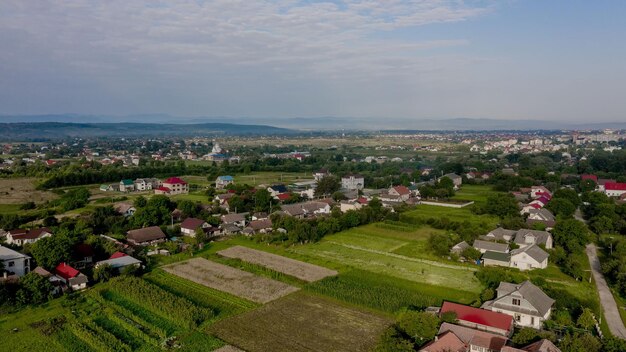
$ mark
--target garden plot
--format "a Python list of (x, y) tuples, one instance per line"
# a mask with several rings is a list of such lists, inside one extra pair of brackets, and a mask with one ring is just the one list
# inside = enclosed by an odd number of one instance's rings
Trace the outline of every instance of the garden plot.
[(296, 291), (300, 289), (281, 282), (262, 277), (237, 269), (201, 258), (194, 258), (189, 260), (164, 266), (162, 269), (170, 273), (206, 286), (215, 289), (248, 299), (254, 302), (261, 303), (266, 303)]
[(317, 296), (299, 293), (278, 300), (252, 311), (222, 321), (211, 327), (211, 332), (224, 341), (250, 352), (271, 351), (278, 352), (285, 351), (294, 352), (327, 351), (367, 351), (373, 348), (384, 329), (393, 322), (388, 319), (368, 312), (345, 306), (330, 300)]
[(239, 259), (243, 261), (262, 266), (284, 274), (289, 275), (307, 282), (312, 282), (320, 280), (330, 276), (338, 275), (337, 271), (332, 270), (319, 266), (296, 260), (282, 256), (241, 246), (235, 246), (218, 252), (219, 255), (229, 258)]

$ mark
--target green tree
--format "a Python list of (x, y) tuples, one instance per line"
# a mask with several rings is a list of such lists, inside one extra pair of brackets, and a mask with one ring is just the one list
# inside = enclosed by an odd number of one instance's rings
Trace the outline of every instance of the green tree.
[(612, 219), (606, 216), (599, 216), (591, 219), (591, 225), (590, 223), (591, 228), (596, 234), (600, 234), (611, 233), (614, 231), (613, 223)]
[(487, 196), (487, 201), (484, 207), (485, 212), (489, 214), (495, 215), (501, 218), (504, 218), (508, 216), (519, 216), (519, 210), (515, 198), (510, 194), (495, 193)]
[(256, 191), (254, 195), (255, 207), (255, 211), (262, 212), (269, 212), (270, 210), (270, 206), (272, 201), (272, 197), (270, 193), (267, 189), (263, 188)]
[(115, 276), (116, 272), (115, 270), (111, 265), (107, 264), (103, 264), (96, 267), (93, 271), (93, 277), (94, 281), (101, 282), (106, 282), (113, 278)]
[(400, 330), (412, 338), (417, 345), (421, 346), (426, 342), (431, 340), (436, 336), (440, 322), (439, 318), (437, 316), (430, 313), (425, 312), (409, 311), (402, 312), (397, 323)]
[(428, 245), (431, 250), (436, 254), (440, 256), (444, 256), (448, 255), (452, 244), (448, 235), (434, 233), (430, 235), (428, 241)]
[(59, 263), (70, 261), (72, 252), (71, 251), (74, 243), (67, 235), (61, 234), (57, 234), (57, 235), (40, 239), (32, 245), (31, 252), (37, 263), (41, 266), (49, 270), (54, 269)]
[(568, 218), (572, 217), (577, 207), (569, 200), (564, 198), (554, 198), (546, 204), (546, 208), (553, 212), (555, 216), (559, 216), (564, 218)]
[(588, 308), (584, 308), (583, 311), (579, 317), (576, 322), (577, 326), (578, 326), (584, 329), (590, 330), (594, 327), (595, 323), (595, 320), (594, 320), (592, 311)]
[(578, 253), (582, 252), (584, 245), (588, 243), (589, 239), (588, 231), (585, 225), (579, 221), (574, 219), (558, 220), (552, 232), (556, 244), (561, 246), (569, 253)]
[(466, 258), (474, 261), (480, 259), (481, 256), (481, 252), (475, 248), (473, 247), (468, 247), (462, 251), (461, 255)]
[(134, 202), (134, 206), (137, 208), (142, 208), (146, 206), (147, 205), (147, 201), (145, 197), (144, 196), (140, 196), (136, 198)]
[(602, 347), (601, 342), (597, 338), (592, 335), (588, 333), (575, 333), (574, 335), (568, 334), (561, 340), (559, 347), (562, 351), (575, 352), (600, 352)]
[(20, 289), (17, 291), (16, 298), (19, 304), (40, 304), (46, 302), (52, 298), (52, 293), (53, 287), (48, 279), (40, 275), (31, 272), (20, 278), (19, 283)]
[(195, 231), (195, 240), (197, 244), (205, 243), (207, 240), (207, 235), (203, 229), (204, 228), (198, 227)]
[(332, 194), (340, 189), (341, 185), (339, 179), (333, 176), (329, 175), (324, 177), (318, 181), (314, 194), (318, 197)]
[(494, 298), (495, 294), (494, 290), (491, 288), (486, 288), (481, 294), (481, 301), (484, 302), (488, 301)]
[(400, 332), (395, 325), (388, 328), (383, 334), (373, 352), (413, 352), (415, 351), (413, 342), (409, 340), (405, 339), (401, 331)]

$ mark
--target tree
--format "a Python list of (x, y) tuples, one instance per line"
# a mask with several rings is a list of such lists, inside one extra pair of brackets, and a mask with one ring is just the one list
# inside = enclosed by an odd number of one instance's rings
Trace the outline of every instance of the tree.
[(139, 196), (139, 197), (135, 199), (134, 204), (135, 207), (138, 208), (142, 208), (146, 206), (147, 205), (147, 201), (145, 197), (143, 196)]
[(600, 341), (595, 337), (588, 333), (576, 333), (573, 335), (567, 334), (561, 341), (559, 348), (564, 351), (573, 352), (597, 352), (601, 351), (602, 345)]
[(494, 290), (491, 288), (486, 288), (481, 294), (481, 301), (484, 302), (488, 301), (494, 298), (495, 294)]
[(96, 267), (93, 272), (93, 277), (94, 281), (101, 282), (106, 282), (113, 278), (116, 274), (115, 270), (111, 265), (107, 264), (103, 264)]
[(605, 336), (603, 340), (602, 341), (603, 344), (602, 349), (603, 352), (621, 352), (626, 351), (626, 341), (619, 338), (614, 337), (610, 336)]
[(426, 312), (410, 311), (410, 310), (402, 313), (399, 318), (397, 324), (400, 330), (412, 337), (416, 344), (421, 345), (433, 339), (437, 333), (440, 322), (439, 318), (435, 315)]
[(594, 326), (595, 324), (595, 320), (594, 320), (592, 311), (588, 308), (584, 308), (583, 311), (579, 317), (576, 322), (577, 326), (587, 330), (591, 330)]
[(576, 206), (569, 200), (564, 198), (554, 198), (550, 200), (546, 206), (547, 209), (553, 212), (555, 216), (560, 216), (564, 218), (569, 218), (573, 215), (576, 210)]
[(481, 256), (481, 252), (475, 248), (473, 247), (468, 247), (462, 251), (461, 255), (466, 258), (474, 261), (480, 259)]
[(256, 191), (254, 195), (255, 209), (255, 211), (262, 212), (269, 212), (272, 199), (272, 197), (270, 193), (267, 189), (263, 188)]
[(204, 243), (207, 241), (207, 235), (203, 229), (202, 227), (198, 227), (195, 231), (195, 240), (197, 244)]
[(332, 194), (332, 199), (337, 202), (347, 199), (345, 195), (342, 192), (338, 191), (337, 191)]
[(405, 339), (401, 331), (400, 332), (396, 326), (391, 326), (384, 332), (377, 345), (374, 350), (374, 352), (413, 352), (415, 351), (413, 342)]
[(599, 216), (591, 219), (591, 225), (590, 225), (592, 229), (596, 234), (600, 234), (611, 233), (614, 231), (613, 223), (612, 219), (606, 216)]
[(72, 240), (66, 235), (62, 234), (58, 234), (51, 237), (46, 237), (39, 240), (32, 245), (31, 252), (33, 256), (39, 265), (49, 270), (53, 269), (60, 263), (69, 261), (71, 258), (71, 250), (74, 244)]
[(52, 299), (52, 294), (53, 286), (47, 278), (32, 272), (20, 278), (19, 283), (20, 287), (15, 296), (19, 304), (40, 304)]
[(515, 198), (510, 194), (495, 193), (487, 196), (487, 201), (484, 207), (485, 212), (489, 214), (496, 215), (501, 218), (504, 218), (508, 216), (519, 216), (519, 210)]
[(449, 254), (450, 248), (452, 244), (451, 243), (448, 235), (434, 233), (430, 235), (428, 240), (428, 244), (431, 250), (436, 254), (440, 256), (445, 256)]
[(317, 197), (331, 194), (339, 190), (341, 186), (339, 179), (335, 177), (330, 175), (324, 177), (318, 181), (316, 188), (314, 193)]
[(553, 195), (553, 199), (566, 199), (568, 200), (576, 207), (580, 206), (581, 202), (580, 198), (575, 190), (568, 188), (561, 188), (557, 190), (556, 190)]
[(565, 219), (557, 222), (552, 232), (556, 244), (560, 245), (569, 253), (577, 253), (582, 252), (584, 246), (589, 240), (588, 231), (585, 225), (581, 222), (575, 219)]

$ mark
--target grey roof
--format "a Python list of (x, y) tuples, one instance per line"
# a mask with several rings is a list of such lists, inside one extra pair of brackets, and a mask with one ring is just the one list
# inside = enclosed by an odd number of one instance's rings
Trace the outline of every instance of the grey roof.
[(529, 352), (561, 352), (561, 350), (555, 346), (552, 342), (546, 339), (541, 339), (543, 340), (538, 341), (527, 346), (522, 348), (522, 350)]
[(510, 254), (506, 253), (490, 251), (486, 251), (482, 256), (482, 260), (486, 259), (504, 262), (509, 263), (510, 261)]
[(96, 263), (96, 266), (106, 264), (110, 265), (113, 268), (118, 268), (136, 264), (140, 264), (143, 263), (139, 260), (131, 256), (126, 255), (120, 257), (106, 260), (100, 261)]
[(512, 256), (517, 255), (523, 253), (525, 253), (535, 260), (540, 263), (547, 259), (549, 256), (549, 254), (535, 244), (526, 247), (513, 250), (511, 253)]
[(127, 236), (127, 240), (132, 240), (138, 243), (164, 239), (166, 238), (166, 236), (161, 229), (157, 225), (149, 227), (138, 229), (128, 231)]
[(508, 244), (499, 243), (487, 241), (479, 240), (475, 240), (472, 246), (478, 249), (484, 249), (488, 251), (492, 251), (505, 253), (508, 252)]
[(550, 233), (546, 231), (533, 230), (525, 229), (520, 229), (515, 236), (514, 241), (518, 244), (526, 244), (526, 237), (530, 236), (534, 236), (536, 239), (534, 243), (539, 244), (547, 244), (548, 239), (552, 237)]
[(513, 238), (517, 231), (505, 229), (501, 227), (495, 229), (484, 236), (482, 237), (497, 240), (504, 240), (509, 241), (505, 237)]
[(529, 215), (537, 215), (541, 217), (544, 221), (554, 221), (555, 217), (548, 209), (544, 208), (539, 208), (541, 209), (533, 209), (529, 210)]
[(462, 177), (454, 173), (449, 173), (444, 175), (440, 178), (445, 177), (447, 177), (451, 179), (452, 180), (457, 179), (461, 179)]
[(74, 286), (75, 285), (79, 285), (84, 284), (88, 282), (88, 280), (87, 276), (81, 273), (78, 274), (78, 275), (68, 280), (70, 285)]
[(0, 261), (23, 258), (29, 258), (29, 256), (23, 254), (6, 247), (0, 246)]
[(519, 284), (503, 282), (502, 281), (497, 289), (498, 294), (498, 298), (494, 301), (493, 305), (497, 306), (498, 299), (517, 291), (526, 300), (538, 311), (541, 316), (545, 315), (555, 302), (555, 300), (546, 295), (541, 289), (527, 280)]
[(228, 224), (241, 221), (245, 221), (245, 216), (246, 218), (247, 213), (234, 213), (232, 214), (227, 214), (222, 216), (221, 219), (223, 223)]
[(452, 247), (451, 252), (458, 253), (460, 253), (466, 249), (470, 247), (468, 243), (464, 241), (458, 243)]
[(506, 337), (487, 332), (474, 329), (467, 327), (444, 322), (439, 328), (438, 335), (442, 334), (449, 331), (453, 333), (464, 343), (468, 345), (474, 345), (486, 348), (490, 350), (494, 350), (499, 351), (506, 343), (508, 339)]
[(288, 215), (293, 216), (303, 215), (304, 214), (304, 210), (300, 204), (290, 204), (286, 205), (281, 205), (281, 210)]

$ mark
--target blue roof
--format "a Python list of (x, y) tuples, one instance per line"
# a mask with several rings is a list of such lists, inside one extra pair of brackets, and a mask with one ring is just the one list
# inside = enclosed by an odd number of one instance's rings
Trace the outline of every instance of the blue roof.
[(231, 176), (219, 176), (218, 179), (225, 181), (233, 181), (234, 178)]

